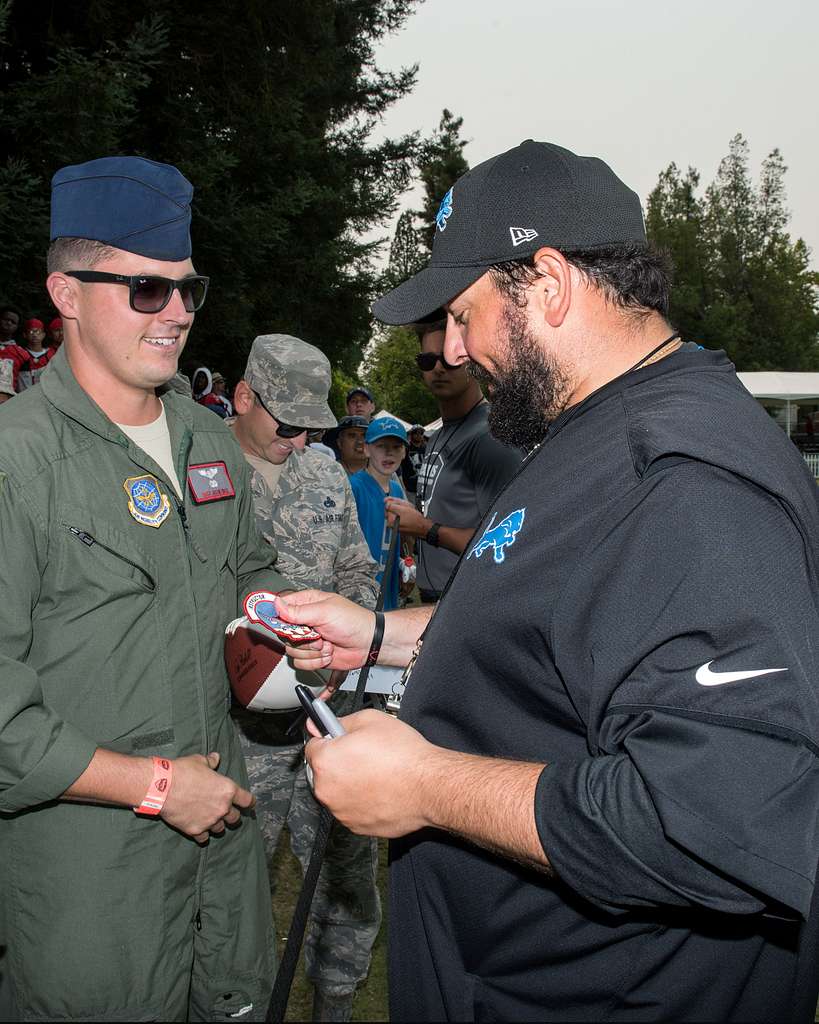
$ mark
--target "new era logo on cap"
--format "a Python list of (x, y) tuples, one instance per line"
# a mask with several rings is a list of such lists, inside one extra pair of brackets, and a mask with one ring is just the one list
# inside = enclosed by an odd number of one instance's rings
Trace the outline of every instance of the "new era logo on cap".
[(538, 236), (538, 232), (530, 228), (510, 227), (509, 229), (513, 246), (517, 246), (525, 242), (531, 241)]

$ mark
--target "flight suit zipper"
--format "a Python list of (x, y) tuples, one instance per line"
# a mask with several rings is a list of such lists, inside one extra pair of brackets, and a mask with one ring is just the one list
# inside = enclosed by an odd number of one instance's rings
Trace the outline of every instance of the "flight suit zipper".
[(200, 562), (207, 563), (208, 559), (207, 555), (198, 545), (191, 531), (187, 514), (184, 504), (174, 494), (174, 501), (183, 526), (188, 543)]
[(207, 864), (208, 848), (206, 844), (201, 847), (199, 861), (197, 867), (195, 890), (196, 894), (195, 901), (195, 909), (193, 921), (196, 933), (200, 933), (203, 928), (202, 915), (201, 911), (202, 903), (202, 898), (203, 880)]
[[(195, 642), (200, 684), (198, 688), (204, 745), (203, 754), (207, 755), (210, 751), (207, 703), (207, 691), (201, 657), (201, 646), (199, 641), (196, 603), (193, 597), (193, 572), (190, 566), (190, 551), (193, 550), (200, 561), (206, 562), (194, 541), (184, 503), (171, 491), (173, 500), (182, 528), (182, 534), (189, 566), (189, 581), (195, 634), (194, 638)], [(195, 884), (195, 903), (194, 926), (197, 933), (202, 932), (202, 918), (201, 914), (203, 879), (206, 864), (207, 850), (204, 846), (200, 851)]]
[[(208, 558), (195, 539), (184, 503), (185, 485), (189, 453), (192, 446), (192, 435), (186, 430), (182, 434), (177, 452), (176, 465), (177, 477), (183, 488), (183, 498), (179, 497), (176, 490), (167, 479), (164, 472), (157, 477), (165, 484), (168, 495), (177, 513), (181, 528), (182, 545), (188, 562), (188, 595), (192, 614), (193, 636), (198, 670), (200, 711), (204, 746), (202, 753), (206, 756), (210, 751), (210, 741), (208, 719), (206, 675), (203, 668), (199, 635), (199, 625), (194, 588), (194, 575), (191, 563), (191, 551), (202, 565), (208, 562)], [(197, 933), (202, 931), (202, 917), (201, 913), (203, 881), (207, 858), (207, 846), (200, 850), (195, 883), (195, 908), (193, 923)]]
[[(210, 742), (209, 735), (207, 709), (207, 700), (205, 680), (201, 658), (201, 646), (199, 641), (197, 612), (195, 599), (192, 599), (193, 624), (196, 630), (195, 641), (200, 684), (198, 688), (199, 692), (201, 717), (203, 730), (204, 747), (203, 754), (208, 755)], [(189, 564), (189, 580), (192, 597), (193, 574), (190, 568), (190, 550), (196, 551), (196, 547), (193, 541), (186, 510), (183, 503), (174, 494), (173, 499), (182, 528), (185, 549)]]

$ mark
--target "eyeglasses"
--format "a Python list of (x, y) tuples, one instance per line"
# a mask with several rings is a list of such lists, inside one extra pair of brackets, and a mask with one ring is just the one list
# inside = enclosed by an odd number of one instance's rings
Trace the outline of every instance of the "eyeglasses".
[(277, 425), (277, 432), (278, 436), (284, 439), (292, 439), (307, 431), (308, 427), (295, 426), (282, 423), (279, 419), (272, 414), (263, 401), (258, 393), (254, 390), (253, 392), (259, 404), (270, 417), (274, 420)]
[(152, 314), (159, 312), (169, 304), (175, 288), (179, 291), (186, 312), (195, 312), (202, 308), (206, 297), (210, 277), (193, 275), (178, 280), (152, 275), (134, 275), (130, 276), (96, 271), (66, 271), (66, 275), (86, 283), (111, 283), (127, 285), (129, 289), (129, 306), (136, 312)]
[(460, 368), (456, 365), (449, 364), (445, 359), (443, 353), (423, 352), (416, 355), (416, 363), (419, 369), (424, 372), (428, 372), (434, 369), (438, 361), (440, 361), (444, 369), (452, 370)]

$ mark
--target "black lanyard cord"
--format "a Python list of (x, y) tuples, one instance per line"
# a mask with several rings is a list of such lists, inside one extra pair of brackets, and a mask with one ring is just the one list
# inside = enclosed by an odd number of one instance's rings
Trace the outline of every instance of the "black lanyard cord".
[[(441, 458), (442, 465), (437, 472), (443, 471), (443, 456), (450, 448), (450, 444), (460, 428), (467, 422), (476, 408), (480, 406), (485, 400), (483, 394), (450, 431), (444, 442), (437, 446), (443, 435), (443, 423), (439, 434), (428, 457), (425, 452), (424, 460), (418, 474), (416, 484), (416, 507), (426, 517), (431, 499), (431, 495), (426, 499), (430, 473), (436, 454)], [(417, 563), (419, 569), (423, 568), (425, 552), (422, 538), (418, 538), (419, 542), (416, 547)]]
[[(314, 895), (327, 845), (335, 819), (329, 810), (322, 806), (310, 859), (293, 914), (285, 946), (271, 995), (265, 1020), (270, 1024), (280, 1024), (284, 1021), (295, 972), (302, 945), (310, 908)], [(384, 571), (374, 611), (383, 611), (388, 570), (394, 558), (399, 535), (400, 519), (395, 517), (387, 560), (387, 567)], [(356, 688), (353, 706), (353, 714), (362, 707), (371, 665), (367, 663), (361, 668)]]
[[(419, 480), (423, 486), (421, 501), (424, 505), (429, 478), (429, 474), (436, 454), (442, 457), (449, 448), (450, 444), (457, 433), (467, 422), (476, 408), (485, 401), (483, 394), (450, 431), (443, 441), (443, 423), (439, 434), (428, 457), (425, 452), (424, 461), (421, 468), (423, 480), (419, 471)], [(426, 507), (420, 510), (426, 516)]]

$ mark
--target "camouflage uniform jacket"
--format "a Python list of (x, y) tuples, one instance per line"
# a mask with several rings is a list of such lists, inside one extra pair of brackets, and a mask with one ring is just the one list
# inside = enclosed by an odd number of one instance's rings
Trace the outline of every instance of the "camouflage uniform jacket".
[(309, 448), (290, 455), (282, 470), (275, 491), (271, 490), (261, 474), (251, 466), (251, 484), (258, 531), (278, 550), (277, 569), (288, 578), (301, 585), (336, 592), (368, 608), (374, 608), (377, 595), (376, 574), (379, 568), (371, 556), (359, 524), (355, 502), (347, 476), (340, 464)]

